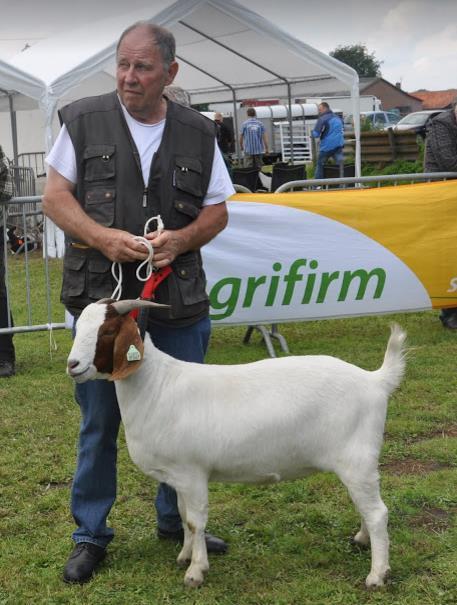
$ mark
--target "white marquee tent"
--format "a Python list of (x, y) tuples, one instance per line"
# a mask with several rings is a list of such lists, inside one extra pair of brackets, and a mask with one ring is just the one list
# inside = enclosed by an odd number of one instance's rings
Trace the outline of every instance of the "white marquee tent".
[[(131, 0), (129, 12), (125, 13), (125, 2), (116, 0), (99, 3), (110, 16), (100, 18), (100, 10), (94, 14), (99, 18), (88, 21), (93, 11), (93, 0), (79, 0), (80, 13), (88, 15), (85, 22), (73, 28), (65, 12), (65, 3), (60, 2), (53, 13), (62, 12), (60, 31), (47, 36), (4, 61), (0, 61), (0, 89), (17, 92), (37, 102), (46, 116), (46, 148), (52, 144), (51, 123), (57, 107), (69, 100), (90, 94), (98, 94), (114, 88), (115, 48), (120, 32), (136, 20), (146, 19), (165, 26), (174, 32), (177, 42), (177, 52), (180, 68), (175, 84), (190, 92), (191, 103), (229, 101), (251, 98), (284, 98), (293, 103), (296, 97), (306, 96), (306, 82), (333, 79), (349, 91), (353, 99), (354, 115), (358, 115), (358, 77), (355, 71), (346, 65), (292, 37), (261, 16), (231, 0), (180, 0), (174, 3), (164, 0)], [(41, 18), (34, 0), (25, 0), (21, 3), (23, 19), (28, 14), (26, 4), (37, 22)], [(11, 24), (8, 15), (9, 8), (5, 7), (5, 22)], [(356, 167), (361, 162), (357, 156)]]
[[(173, 3), (166, 0), (130, 0), (127, 13), (125, 0), (95, 3), (91, 0), (80, 0), (76, 3), (63, 2), (39, 5), (33, 0), (23, 0), (20, 5), (8, 3), (2, 11), (5, 18), (0, 28), (0, 43), (2, 31), (20, 30), (22, 18), (25, 27), (28, 18), (29, 35), (43, 23), (51, 24), (38, 41), (25, 44), (21, 51), (9, 56), (0, 52), (0, 89), (3, 93), (3, 108), (11, 111), (13, 138), (15, 137), (15, 111), (36, 102), (45, 116), (45, 149), (50, 149), (53, 139), (52, 127), (58, 107), (76, 98), (109, 91), (115, 87), (115, 49), (120, 32), (137, 20), (149, 20), (173, 30), (177, 43), (177, 56), (180, 67), (175, 83), (190, 94), (191, 103), (239, 101), (243, 99), (284, 98), (290, 106), (296, 98), (307, 96), (306, 86), (319, 80), (334, 80), (338, 89), (347, 89), (353, 100), (353, 115), (359, 116), (359, 96), (358, 75), (352, 68), (294, 38), (264, 18), (232, 0), (179, 0)], [(356, 174), (360, 174), (360, 127), (356, 122)], [(61, 244), (56, 242), (56, 253), (60, 255)], [(9, 11), (17, 11), (9, 19)], [(293, 119), (289, 116), (291, 130)]]

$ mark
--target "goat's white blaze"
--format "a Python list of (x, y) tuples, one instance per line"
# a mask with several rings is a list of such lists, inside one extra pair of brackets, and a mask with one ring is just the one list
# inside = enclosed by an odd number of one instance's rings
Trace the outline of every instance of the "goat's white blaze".
[(81, 383), (94, 378), (98, 374), (97, 369), (94, 364), (99, 328), (105, 322), (107, 308), (106, 304), (89, 304), (83, 311), (76, 325), (76, 335), (67, 362), (67, 373), (77, 382)]

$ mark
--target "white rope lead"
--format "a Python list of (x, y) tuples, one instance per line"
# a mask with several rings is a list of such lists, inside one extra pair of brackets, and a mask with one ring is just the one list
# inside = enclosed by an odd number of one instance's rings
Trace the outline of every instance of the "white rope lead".
[[(160, 235), (164, 228), (164, 225), (160, 215), (149, 218), (144, 227), (144, 236), (133, 236), (133, 239), (146, 247), (148, 251), (148, 257), (137, 267), (136, 274), (137, 279), (141, 282), (146, 282), (150, 277), (154, 269), (153, 264), (154, 250), (150, 241), (144, 237), (148, 234), (149, 224), (153, 221), (157, 221), (157, 231)], [(123, 278), (122, 269), (122, 264), (118, 262), (113, 262), (111, 268), (111, 272), (116, 283), (115, 289), (110, 297), (117, 302), (121, 297), (122, 293), (122, 282)], [(142, 267), (146, 267), (146, 273), (145, 278), (141, 276)]]

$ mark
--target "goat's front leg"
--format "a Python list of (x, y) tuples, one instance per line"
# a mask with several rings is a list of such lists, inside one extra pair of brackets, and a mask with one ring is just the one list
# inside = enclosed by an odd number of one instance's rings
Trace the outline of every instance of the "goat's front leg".
[(179, 490), (180, 496), (184, 501), (186, 521), (185, 521), (190, 537), (188, 544), (184, 546), (179, 556), (180, 559), (188, 556), (186, 549), (190, 543), (191, 547), (191, 562), (185, 574), (184, 581), (185, 585), (192, 587), (199, 587), (203, 582), (204, 578), (204, 574), (209, 568), (205, 538), (205, 531), (208, 513), (208, 491), (207, 478), (202, 476), (200, 477), (192, 476), (193, 484)]
[(185, 501), (183, 497), (178, 490), (177, 495), (178, 508), (181, 518), (183, 527), (184, 535), (184, 539), (183, 546), (177, 558), (178, 565), (183, 566), (187, 565), (191, 559), (192, 551), (193, 535), (189, 528), (187, 521), (187, 513), (186, 508)]

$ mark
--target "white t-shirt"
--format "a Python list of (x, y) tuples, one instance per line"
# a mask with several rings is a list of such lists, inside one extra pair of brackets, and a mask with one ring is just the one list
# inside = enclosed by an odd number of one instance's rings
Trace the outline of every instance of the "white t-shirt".
[[(136, 121), (121, 104), (128, 126), (139, 153), (141, 162), (144, 183), (148, 182), (152, 157), (160, 146), (165, 124), (165, 120), (155, 124), (146, 124)], [(46, 158), (46, 162), (65, 178), (73, 183), (77, 183), (77, 168), (75, 150), (65, 125), (63, 125), (55, 142), (50, 152)], [(211, 176), (207, 193), (203, 202), (203, 206), (216, 204), (224, 201), (233, 195), (235, 191), (215, 138), (215, 148)]]

